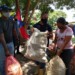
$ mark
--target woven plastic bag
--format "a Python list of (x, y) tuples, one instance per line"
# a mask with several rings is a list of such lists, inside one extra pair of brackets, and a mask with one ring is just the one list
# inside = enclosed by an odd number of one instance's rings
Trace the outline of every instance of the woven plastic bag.
[(55, 56), (47, 63), (46, 67), (46, 71), (47, 75), (65, 75), (66, 71), (66, 67), (64, 63), (61, 58), (57, 55)]
[(47, 46), (46, 48), (47, 44), (47, 31), (45, 32), (41, 32), (36, 28), (34, 28), (34, 31), (32, 35), (28, 41), (27, 42), (27, 47), (26, 51), (25, 56), (26, 57), (30, 59), (42, 62), (47, 62), (46, 56), (46, 52)]
[(23, 75), (21, 67), (19, 62), (12, 56), (8, 56), (7, 58), (6, 56), (5, 67), (6, 75)]

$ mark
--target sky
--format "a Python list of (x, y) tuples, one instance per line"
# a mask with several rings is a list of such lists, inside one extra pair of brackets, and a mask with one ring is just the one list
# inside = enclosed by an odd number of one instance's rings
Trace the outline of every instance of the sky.
[(64, 11), (67, 15), (66, 20), (69, 22), (75, 22), (75, 17), (72, 16), (75, 14), (75, 10), (73, 9), (69, 9), (68, 11), (65, 7), (62, 11)]
[[(75, 14), (75, 9), (71, 9), (67, 10), (64, 6), (63, 10), (60, 11), (62, 11), (66, 13), (67, 17), (66, 16), (66, 21), (71, 22), (75, 22), (75, 17), (72, 16)], [(53, 8), (51, 9), (57, 10), (57, 9), (54, 9), (56, 8), (52, 5), (49, 5)], [(61, 9), (58, 9), (59, 10)]]

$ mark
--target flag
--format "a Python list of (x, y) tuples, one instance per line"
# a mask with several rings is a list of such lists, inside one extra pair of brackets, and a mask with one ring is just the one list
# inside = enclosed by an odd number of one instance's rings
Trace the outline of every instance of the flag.
[(29, 36), (26, 31), (24, 27), (24, 23), (22, 22), (21, 17), (20, 9), (17, 9), (16, 12), (16, 16), (18, 24), (20, 28), (20, 33), (21, 31), (22, 36), (24, 39), (28, 39), (29, 37)]

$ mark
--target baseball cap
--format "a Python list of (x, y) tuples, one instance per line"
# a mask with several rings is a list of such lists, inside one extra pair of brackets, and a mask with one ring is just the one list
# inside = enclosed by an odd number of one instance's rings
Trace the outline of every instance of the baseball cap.
[(66, 21), (65, 18), (61, 17), (59, 19), (58, 17), (57, 23), (62, 23), (60, 24), (66, 25)]
[(1, 5), (3, 6), (0, 6), (0, 11), (11, 11), (12, 9), (5, 5)]

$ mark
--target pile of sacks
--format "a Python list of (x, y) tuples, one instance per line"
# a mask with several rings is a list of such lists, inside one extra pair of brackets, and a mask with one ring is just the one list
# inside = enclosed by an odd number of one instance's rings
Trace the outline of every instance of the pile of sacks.
[(26, 57), (30, 59), (35, 60), (37, 61), (46, 63), (46, 71), (47, 75), (65, 75), (66, 71), (66, 68), (64, 63), (61, 58), (57, 55), (53, 56), (53, 58), (48, 62), (46, 57), (47, 57), (46, 53), (47, 47), (47, 31), (45, 32), (40, 32), (38, 29), (34, 28), (34, 31), (32, 35), (28, 41), (27, 42), (27, 47), (26, 51), (25, 56)]

